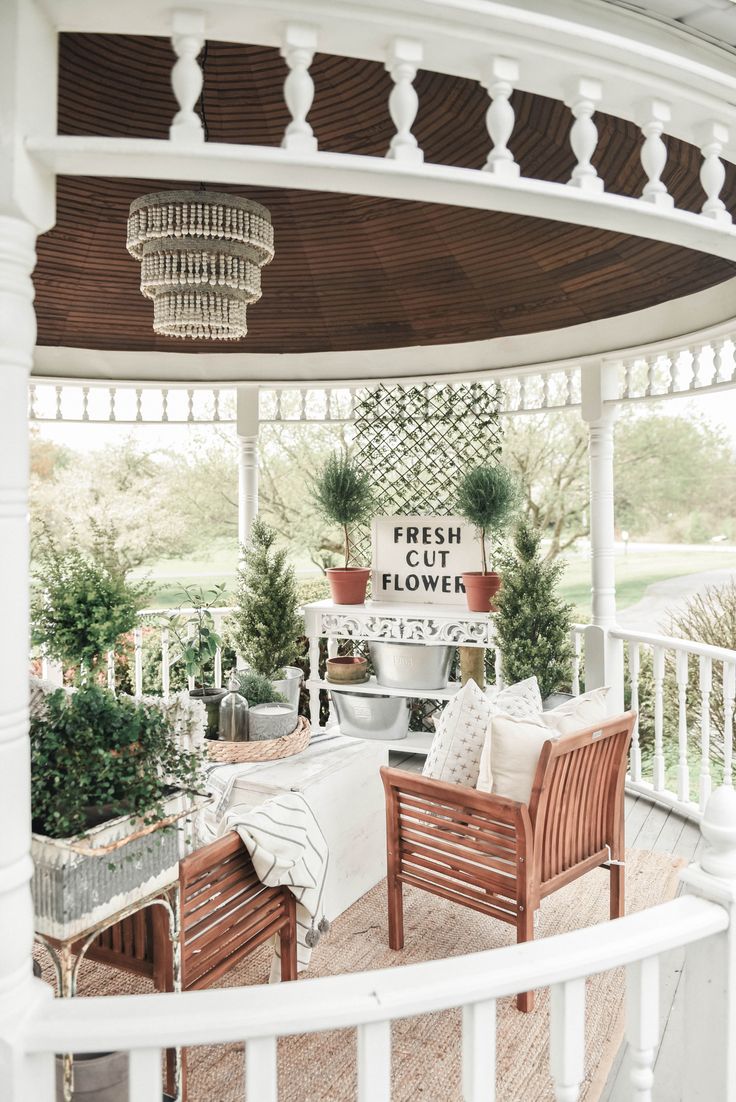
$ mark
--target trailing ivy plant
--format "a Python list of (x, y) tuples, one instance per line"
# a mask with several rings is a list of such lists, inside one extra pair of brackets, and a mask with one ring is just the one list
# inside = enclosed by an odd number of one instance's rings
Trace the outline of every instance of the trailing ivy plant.
[(329, 520), (343, 528), (345, 569), (349, 566), (352, 553), (350, 538), (350, 526), (364, 523), (370, 518), (374, 507), (374, 499), (369, 476), (352, 463), (346, 454), (333, 453), (315, 477), (313, 487), (315, 501), (323, 515)]
[(65, 838), (85, 831), (91, 820), (132, 813), (151, 823), (163, 817), (165, 797), (174, 789), (195, 790), (200, 779), (201, 753), (180, 749), (164, 714), (158, 707), (116, 695), (94, 684), (70, 693), (62, 688), (46, 696), (45, 707), (31, 718), (31, 795), (34, 830), (53, 838)]
[(475, 526), (478, 531), (481, 548), (482, 574), (488, 573), (486, 545), (488, 538), (498, 534), (506, 527), (519, 499), (519, 491), (515, 478), (508, 469), (500, 465), (486, 465), (472, 468), (461, 477), (457, 493), (457, 509), (466, 520)]
[(303, 629), (294, 570), (288, 563), (286, 548), (276, 546), (277, 533), (257, 517), (253, 523), (249, 541), (242, 549), (242, 559), (238, 568), (235, 610), (228, 621), (229, 639), (237, 653), (244, 658), (252, 670), (266, 678), (277, 678), (285, 666), (293, 664), (300, 653), (300, 639)]
[(114, 529), (104, 531), (91, 520), (92, 542), (88, 550), (82, 549), (72, 528), (69, 547), (63, 549), (47, 528), (43, 526), (34, 547), (33, 566), (34, 577), (31, 606), (32, 642), (50, 658), (69, 666), (83, 665), (90, 672), (99, 664), (106, 652), (114, 649), (119, 637), (135, 628), (138, 613), (150, 591), (148, 582), (130, 583), (128, 567), (116, 549), (116, 533)]
[(498, 612), (495, 618), (496, 637), (502, 656), (503, 675), (507, 683), (514, 683), (536, 675), (543, 699), (570, 682), (572, 655), (570, 636), (573, 608), (559, 597), (558, 585), (565, 568), (561, 560), (545, 561), (540, 554), (541, 534), (524, 521), (519, 524), (514, 535), (513, 551), (506, 554), (501, 564), (502, 587), (496, 598)]

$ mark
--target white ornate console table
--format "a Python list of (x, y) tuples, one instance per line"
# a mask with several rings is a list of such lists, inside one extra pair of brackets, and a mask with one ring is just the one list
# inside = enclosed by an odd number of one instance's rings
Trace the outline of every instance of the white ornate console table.
[[(312, 716), (319, 716), (319, 695), (321, 690), (331, 690), (334, 686), (319, 676), (320, 640), (326, 637), (329, 655), (336, 654), (338, 640), (370, 641), (374, 640), (410, 642), (426, 645), (453, 645), (496, 649), (492, 618), (486, 613), (471, 612), (463, 605), (418, 604), (368, 601), (363, 605), (337, 605), (329, 599), (304, 605), (305, 632), (309, 641), (309, 664), (307, 681), (310, 697), (310, 712)], [(340, 686), (340, 691), (418, 699), (449, 700), (460, 688), (460, 683), (452, 682), (443, 690), (399, 689), (378, 685), (374, 676), (369, 681), (351, 686)], [(387, 745), (407, 753), (427, 754), (432, 737), (430, 733), (412, 733), (399, 743)]]

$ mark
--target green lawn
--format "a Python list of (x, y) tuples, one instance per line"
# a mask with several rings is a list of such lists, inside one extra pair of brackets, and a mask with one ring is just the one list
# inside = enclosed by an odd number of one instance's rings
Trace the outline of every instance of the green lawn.
[[(711, 570), (730, 568), (736, 570), (736, 554), (702, 551), (672, 551), (651, 552), (631, 551), (625, 555), (621, 552), (617, 556), (617, 602), (619, 608), (625, 608), (639, 601), (649, 585), (668, 578)], [(181, 603), (175, 588), (179, 582), (207, 586), (224, 581), (231, 590), (234, 584), (236, 564), (236, 549), (229, 539), (214, 545), (208, 558), (186, 558), (161, 560), (140, 573), (149, 574), (158, 591), (150, 604), (159, 607), (173, 607)], [(577, 616), (590, 615), (590, 563), (586, 556), (576, 555), (569, 558), (561, 587), (564, 597), (575, 605)], [(306, 556), (294, 563), (299, 577), (315, 576), (314, 567)]]

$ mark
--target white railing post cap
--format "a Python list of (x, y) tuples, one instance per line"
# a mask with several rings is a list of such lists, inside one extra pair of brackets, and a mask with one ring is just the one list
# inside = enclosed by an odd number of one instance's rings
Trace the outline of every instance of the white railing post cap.
[(292, 49), (301, 49), (315, 51), (318, 43), (318, 31), (314, 25), (299, 23), (287, 23), (284, 30), (284, 44), (281, 50), (282, 56), (286, 56), (287, 52)]
[(388, 59), (385, 67), (390, 72), (393, 65), (403, 63), (419, 67), (423, 59), (423, 46), (420, 41), (407, 38), (398, 37), (393, 39), (387, 53)]
[(736, 791), (731, 787), (721, 786), (712, 793), (706, 806), (701, 824), (701, 831), (707, 843), (700, 862), (703, 871), (721, 879), (736, 880)]
[(172, 37), (187, 36), (204, 36), (206, 24), (204, 12), (199, 10), (175, 10), (172, 14)]
[(513, 58), (502, 56), (494, 56), (488, 65), (483, 83), (486, 88), (492, 87), (495, 83), (500, 82), (509, 83), (513, 85), (519, 79), (520, 69), (519, 62)]

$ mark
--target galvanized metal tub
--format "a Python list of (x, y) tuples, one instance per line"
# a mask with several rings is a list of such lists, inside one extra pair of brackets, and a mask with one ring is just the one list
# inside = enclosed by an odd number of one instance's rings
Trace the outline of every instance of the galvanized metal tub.
[(409, 709), (408, 702), (405, 698), (341, 691), (332, 688), (331, 699), (335, 709), (341, 733), (358, 738), (394, 741), (406, 737), (409, 725)]
[(431, 645), (397, 642), (372, 641), (368, 645), (378, 684), (393, 688), (430, 690), (446, 688), (448, 681), (455, 647), (442, 645)]
[(32, 885), (36, 932), (61, 940), (67, 940), (173, 882), (178, 877), (179, 835), (175, 823), (206, 803), (206, 798), (179, 791), (167, 798), (164, 805), (164, 815), (159, 823), (147, 824), (140, 818), (125, 816), (105, 822), (80, 835), (64, 839), (54, 839), (34, 833), (32, 837), (32, 854), (34, 865)]

